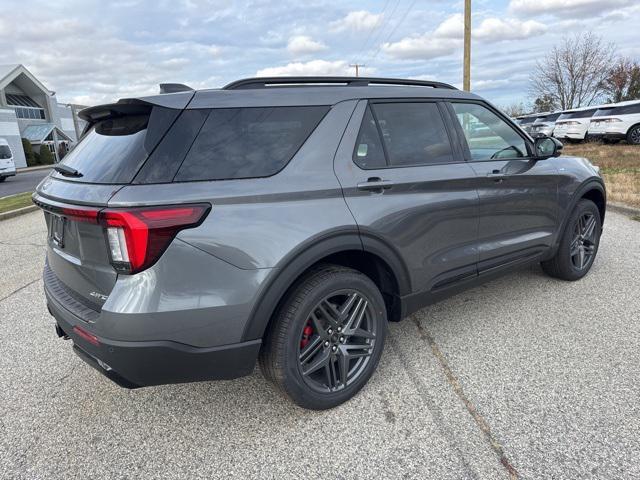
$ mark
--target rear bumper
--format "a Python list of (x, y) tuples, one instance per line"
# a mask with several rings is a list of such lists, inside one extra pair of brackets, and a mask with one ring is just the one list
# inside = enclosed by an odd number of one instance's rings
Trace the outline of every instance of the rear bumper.
[(623, 140), (627, 138), (625, 133), (615, 132), (605, 132), (602, 138), (609, 139)]
[[(96, 336), (91, 332), (91, 324), (84, 321), (60, 305), (45, 287), (49, 311), (55, 318), (61, 333), (67, 335), (73, 342), (75, 352), (87, 363), (122, 387), (131, 388), (165, 384), (236, 378), (250, 374), (253, 371), (261, 343), (261, 339), (223, 346), (203, 348), (170, 341), (119, 341)], [(78, 327), (96, 337), (93, 343), (76, 332), (73, 327)]]

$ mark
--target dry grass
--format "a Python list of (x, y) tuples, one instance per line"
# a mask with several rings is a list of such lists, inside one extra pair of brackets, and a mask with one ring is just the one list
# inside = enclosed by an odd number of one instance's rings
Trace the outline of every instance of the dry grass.
[(608, 200), (625, 204), (636, 207), (640, 207), (640, 146), (622, 144), (616, 145), (605, 145), (597, 143), (587, 143), (576, 145), (565, 145), (564, 154), (585, 157), (594, 164), (600, 167), (607, 187)]
[(0, 198), (0, 213), (2, 213), (24, 207), (29, 206), (33, 204), (31, 198), (32, 192), (29, 192), (3, 197)]

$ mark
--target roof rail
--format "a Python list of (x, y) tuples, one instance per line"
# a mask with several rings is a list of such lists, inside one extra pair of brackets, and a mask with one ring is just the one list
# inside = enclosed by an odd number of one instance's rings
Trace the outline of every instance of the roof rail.
[(454, 86), (445, 83), (433, 81), (389, 78), (365, 77), (320, 77), (305, 76), (301, 77), (260, 77), (243, 79), (232, 82), (223, 87), (223, 90), (250, 89), (255, 89), (271, 87), (294, 86), (304, 86), (315, 85), (319, 86), (334, 85), (357, 86), (382, 85), (421, 86), (436, 88), (452, 89), (457, 90)]

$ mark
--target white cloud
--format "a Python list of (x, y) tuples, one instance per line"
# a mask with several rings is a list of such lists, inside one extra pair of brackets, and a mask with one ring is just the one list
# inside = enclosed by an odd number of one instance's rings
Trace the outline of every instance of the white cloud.
[(380, 25), (383, 19), (383, 14), (374, 14), (364, 10), (354, 11), (348, 13), (345, 17), (330, 24), (331, 31), (338, 32), (346, 30), (361, 31), (370, 30)]
[(463, 15), (458, 13), (450, 16), (446, 19), (438, 26), (434, 32), (434, 36), (445, 38), (462, 38), (463, 34), (464, 22)]
[[(317, 59), (306, 62), (293, 62), (283, 66), (263, 68), (257, 71), (256, 76), (349, 76), (353, 75), (353, 68), (345, 61), (340, 60), (334, 61), (330, 61)], [(370, 75), (374, 70), (369, 68), (361, 68), (361, 75)]]
[(308, 36), (302, 35), (298, 35), (290, 38), (287, 45), (287, 49), (291, 54), (296, 55), (303, 55), (312, 53), (316, 53), (327, 49), (327, 46), (321, 42), (316, 41)]
[(609, 0), (605, 1), (601, 0), (511, 0), (509, 6), (510, 11), (517, 14), (533, 15), (550, 14), (561, 16), (566, 14), (570, 14), (584, 16), (597, 16), (613, 8), (631, 5), (637, 0)]
[(488, 42), (523, 39), (543, 33), (548, 29), (544, 24), (533, 20), (523, 21), (512, 18), (499, 19), (501, 18), (486, 18), (478, 26), (473, 29), (473, 37)]
[(449, 55), (456, 51), (460, 44), (460, 40), (436, 37), (429, 32), (422, 35), (407, 37), (397, 42), (383, 44), (382, 49), (385, 53), (392, 57), (402, 59), (417, 59), (426, 60)]

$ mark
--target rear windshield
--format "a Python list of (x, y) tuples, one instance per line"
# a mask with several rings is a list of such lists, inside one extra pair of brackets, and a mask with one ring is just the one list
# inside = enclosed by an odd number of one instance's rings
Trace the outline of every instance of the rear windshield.
[(609, 108), (599, 109), (594, 113), (593, 117), (598, 117), (611, 115), (614, 109), (613, 107)]
[(563, 120), (583, 118), (589, 118), (593, 116), (597, 109), (593, 109), (583, 110), (579, 111), (563, 113), (563, 114), (559, 116), (558, 120)]
[(535, 120), (537, 122), (553, 122), (557, 120), (561, 114), (559, 111), (558, 113), (556, 113), (544, 116), (537, 117)]
[(54, 174), (59, 178), (88, 183), (115, 184), (125, 184), (131, 182), (138, 170), (180, 111), (159, 107), (148, 107), (147, 112), (143, 111), (133, 115), (126, 115), (111, 117), (93, 124), (77, 146), (64, 157), (63, 163), (79, 171), (82, 177), (66, 177), (59, 173)]
[(536, 119), (536, 117), (527, 117), (519, 120), (520, 125), (524, 124), (533, 123)]
[(8, 145), (0, 145), (0, 159), (7, 159), (12, 158), (12, 154), (10, 149)]

